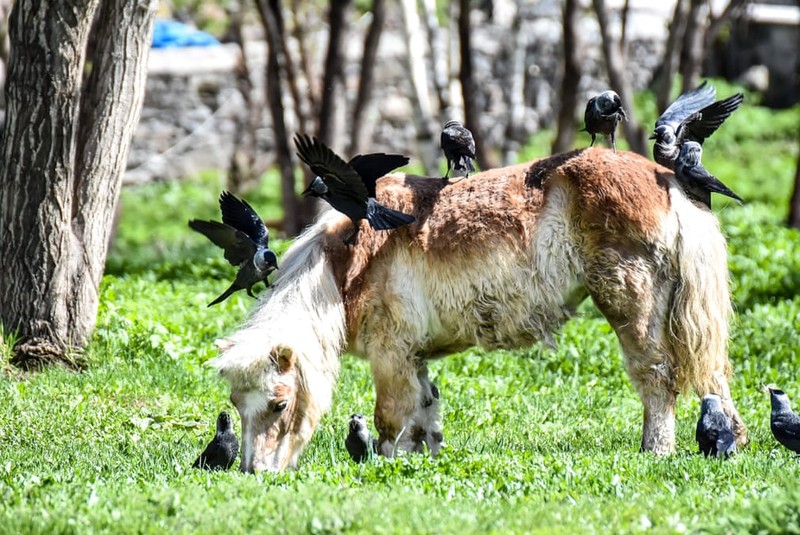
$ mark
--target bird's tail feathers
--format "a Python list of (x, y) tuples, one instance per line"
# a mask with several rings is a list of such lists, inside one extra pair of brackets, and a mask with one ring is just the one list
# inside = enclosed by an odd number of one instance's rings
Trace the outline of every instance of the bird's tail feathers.
[(400, 227), (415, 221), (415, 217), (389, 208), (380, 204), (376, 199), (368, 198), (367, 219), (372, 228), (376, 230), (388, 230)]
[(744, 200), (724, 184), (719, 179), (708, 184), (710, 191), (721, 194), (734, 199), (743, 204)]
[(206, 306), (210, 307), (223, 301), (235, 292), (239, 288), (235, 288), (236, 284), (235, 281), (228, 289)]

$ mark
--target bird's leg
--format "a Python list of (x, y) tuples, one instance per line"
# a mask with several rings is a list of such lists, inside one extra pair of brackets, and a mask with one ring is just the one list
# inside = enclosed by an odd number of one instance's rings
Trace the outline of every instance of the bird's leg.
[(253, 298), (256, 298), (252, 291), (252, 286), (251, 286), (246, 289), (247, 295), (248, 295)]
[(596, 137), (596, 136), (593, 132), (591, 135), (591, 140), (590, 147), (592, 147), (595, 141)]
[(615, 153), (616, 153), (615, 136), (615, 131), (611, 131), (613, 132), (610, 135), (610, 139), (612, 148), (614, 152)]
[(442, 177), (443, 180), (447, 180), (449, 176), (449, 172), (451, 168), (451, 163), (449, 158), (447, 158), (447, 168), (446, 173), (444, 177)]

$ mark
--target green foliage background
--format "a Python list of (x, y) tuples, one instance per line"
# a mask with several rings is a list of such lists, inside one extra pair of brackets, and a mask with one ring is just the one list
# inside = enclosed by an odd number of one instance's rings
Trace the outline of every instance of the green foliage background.
[[(206, 473), (188, 468), (210, 437), (217, 412), (231, 409), (227, 387), (204, 362), (214, 356), (213, 340), (237, 328), (254, 302), (242, 293), (211, 309), (205, 306), (228, 285), (234, 271), (208, 241), (185, 226), (189, 218), (218, 218), (216, 198), (224, 183), (219, 173), (124, 191), (120, 226), (103, 283), (97, 330), (82, 374), (56, 369), (24, 376), (7, 364), (13, 333), (0, 339), (0, 532), (15, 533), (408, 532), (519, 532), (800, 533), (799, 462), (772, 439), (768, 425), (769, 402), (760, 385), (775, 381), (800, 403), (800, 233), (783, 227), (796, 163), (800, 108), (779, 112), (746, 105), (705, 146), (704, 164), (748, 201), (743, 207), (716, 196), (713, 202), (730, 246), (730, 266), (736, 312), (729, 352), (736, 371), (732, 394), (751, 432), (751, 446), (729, 461), (706, 460), (697, 454), (693, 436), (699, 405), (694, 397), (681, 397), (678, 408), (678, 453), (665, 459), (637, 453), (641, 430), (641, 405), (627, 378), (615, 336), (606, 322), (588, 302), (558, 337), (558, 350), (470, 351), (433, 363), (432, 374), (442, 393), (446, 444), (440, 456), (411, 455), (391, 460), (376, 458), (361, 466), (351, 463), (342, 444), (349, 415), (355, 411), (371, 415), (374, 397), (367, 363), (345, 355), (333, 409), (323, 420), (296, 471), (279, 474)], [(276, 176), (270, 172), (247, 200), (269, 221), (280, 217)], [(523, 160), (547, 154), (551, 132), (532, 138)], [(639, 103), (646, 122), (656, 116), (651, 100), (644, 96)], [(290, 243), (275, 237), (273, 243), (281, 253)], [(717, 94), (724, 97), (733, 90), (720, 82)]]

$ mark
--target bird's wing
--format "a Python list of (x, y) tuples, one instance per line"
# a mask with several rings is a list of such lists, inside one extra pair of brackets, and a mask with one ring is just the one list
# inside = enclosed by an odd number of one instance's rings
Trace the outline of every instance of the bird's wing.
[(690, 121), (686, 121), (686, 126), (688, 135), (688, 139), (696, 141), (701, 143), (721, 126), (722, 123), (735, 111), (740, 107), (743, 102), (744, 97), (740, 92), (732, 96), (714, 103), (705, 107), (699, 112), (699, 116)]
[(246, 260), (252, 257), (256, 250), (256, 244), (243, 232), (223, 223), (215, 221), (191, 220), (189, 223), (190, 228), (204, 235), (216, 245), (224, 250), (224, 257), (233, 265), (237, 266)]
[(264, 247), (268, 247), (269, 233), (262, 220), (251, 206), (244, 199), (239, 199), (227, 191), (223, 191), (219, 200), (223, 223), (246, 233), (255, 243)]
[(348, 196), (365, 203), (368, 196), (367, 188), (358, 173), (349, 165), (318, 139), (302, 134), (297, 134), (294, 139), (298, 150), (297, 155), (312, 171), (324, 181), (329, 190), (329, 196)]
[(794, 414), (783, 415), (779, 418), (773, 419), (772, 426), (780, 430), (783, 436), (790, 439), (800, 440), (800, 416)]
[(401, 154), (369, 153), (371, 154), (357, 155), (348, 162), (364, 182), (368, 192), (369, 197), (376, 197), (376, 181), (390, 172), (409, 163), (409, 158)]
[(474, 139), (470, 131), (463, 127), (451, 127), (443, 130), (442, 139), (442, 148), (446, 151), (451, 151), (457, 154), (465, 154), (471, 158), (475, 158), (475, 144)]
[(735, 453), (736, 450), (735, 437), (731, 429), (729, 427), (721, 431), (718, 435), (716, 442), (717, 455), (726, 457), (731, 454)]
[(656, 122), (656, 127), (663, 125), (668, 125), (675, 129), (689, 116), (693, 113), (698, 111), (715, 102), (716, 89), (709, 84), (705, 81), (695, 89), (679, 96), (661, 115)]

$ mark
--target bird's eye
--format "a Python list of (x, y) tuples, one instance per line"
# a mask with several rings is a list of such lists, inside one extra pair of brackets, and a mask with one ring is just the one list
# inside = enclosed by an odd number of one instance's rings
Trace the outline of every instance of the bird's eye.
[(281, 400), (283, 401), (278, 402), (274, 405), (273, 410), (274, 413), (278, 413), (283, 412), (286, 408), (288, 404), (289, 403), (285, 400)]

